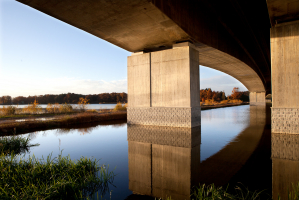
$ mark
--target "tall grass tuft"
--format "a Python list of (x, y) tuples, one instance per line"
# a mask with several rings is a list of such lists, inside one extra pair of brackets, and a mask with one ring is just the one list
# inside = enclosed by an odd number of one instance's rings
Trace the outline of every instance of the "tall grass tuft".
[(29, 138), (25, 138), (20, 136), (6, 136), (4, 137), (0, 137), (0, 153), (1, 151), (4, 155), (17, 154), (28, 152), (30, 147), (34, 146), (38, 146), (38, 144), (33, 144), (35, 145), (29, 144)]
[(192, 194), (191, 195), (191, 199), (194, 200), (218, 200), (222, 199), (247, 200), (257, 200), (261, 199), (261, 193), (264, 191), (256, 192), (258, 191), (250, 192), (248, 188), (244, 187), (238, 187), (240, 186), (235, 187), (235, 191), (234, 194), (228, 193), (227, 190), (228, 188), (225, 189), (221, 187), (217, 187), (213, 184), (209, 185), (202, 184), (197, 187), (195, 187)]
[(227, 193), (227, 189), (223, 189), (222, 187), (218, 187), (218, 189), (214, 184), (208, 185), (203, 184), (196, 187), (195, 187), (192, 194), (191, 195), (191, 199), (202, 200), (208, 200), (233, 199), (233, 195)]
[(291, 192), (289, 192), (288, 196), (288, 200), (299, 200), (299, 182), (296, 184), (292, 183), (292, 188)]
[(109, 172), (109, 167), (98, 165), (98, 161), (82, 157), (75, 162), (70, 159), (70, 156), (64, 157), (60, 154), (57, 158), (52, 158), (50, 154), (46, 159), (38, 159), (34, 156), (30, 157), (26, 161), (23, 157), (19, 159), (15, 156), (8, 157), (6, 156), (0, 156), (0, 167), (1, 171), (0, 178), (0, 199), (79, 199), (86, 198), (97, 192), (103, 195), (108, 191), (109, 191), (108, 184), (113, 182), (114, 176), (115, 176), (113, 172)]

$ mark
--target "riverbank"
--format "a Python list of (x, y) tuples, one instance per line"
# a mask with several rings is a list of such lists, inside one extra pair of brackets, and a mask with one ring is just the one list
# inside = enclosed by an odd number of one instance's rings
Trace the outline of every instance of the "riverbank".
[[(103, 109), (98, 111), (92, 112), (88, 111), (83, 113), (51, 113), (31, 114), (27, 114), (15, 115), (7, 116), (0, 118), (0, 135), (21, 134), (36, 131), (41, 131), (50, 129), (61, 128), (71, 125), (88, 123), (97, 122), (106, 122), (114, 120), (127, 120), (127, 111), (114, 111), (111, 109)], [(229, 104), (207, 105), (202, 105), (200, 110), (205, 110), (244, 105), (248, 105), (248, 103), (242, 103), (240, 104)]]
[(117, 112), (99, 113), (92, 113), (88, 112), (71, 114), (65, 114), (56, 116), (44, 117), (44, 116), (37, 118), (38, 117), (24, 118), (21, 120), (3, 120), (0, 124), (0, 135), (4, 135), (19, 134), (37, 131), (41, 131), (51, 129), (60, 128), (71, 125), (77, 124), (81, 124), (95, 122), (99, 122), (115, 120), (126, 120), (127, 116), (126, 111), (115, 111)]
[(241, 103), (236, 103), (238, 104), (234, 103), (224, 104), (208, 105), (201, 105), (201, 110), (207, 110), (219, 108), (230, 107), (234, 106), (249, 105), (249, 102), (245, 102)]

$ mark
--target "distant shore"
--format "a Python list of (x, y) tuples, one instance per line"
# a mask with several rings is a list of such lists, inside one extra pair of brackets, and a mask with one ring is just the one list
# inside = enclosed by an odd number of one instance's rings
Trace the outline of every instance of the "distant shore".
[[(111, 109), (103, 109), (96, 112), (71, 113), (57, 113), (53, 114), (49, 113), (35, 114), (27, 114), (4, 117), (0, 118), (0, 135), (6, 135), (27, 133), (35, 131), (39, 131), (51, 129), (60, 128), (67, 126), (78, 124), (90, 123), (95, 122), (106, 122), (116, 120), (127, 120), (127, 111), (114, 111)], [(222, 104), (214, 105), (202, 105), (200, 110), (208, 110), (212, 109), (228, 107), (244, 105), (248, 105), (250, 103), (242, 103), (240, 104), (228, 104), (220, 105)]]
[(234, 106), (249, 105), (249, 102), (242, 102), (244, 103), (236, 104), (231, 103), (227, 104), (223, 104), (211, 105), (203, 105), (201, 106), (201, 110), (207, 110), (219, 108), (230, 107)]

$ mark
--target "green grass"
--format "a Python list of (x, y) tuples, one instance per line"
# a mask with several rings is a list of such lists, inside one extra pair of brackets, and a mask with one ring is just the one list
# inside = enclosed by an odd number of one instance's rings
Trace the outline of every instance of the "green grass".
[(109, 190), (108, 184), (113, 182), (114, 176), (113, 171), (109, 173), (109, 167), (101, 166), (98, 165), (98, 161), (82, 157), (76, 161), (71, 160), (70, 156), (64, 157), (60, 155), (56, 158), (52, 159), (50, 154), (46, 159), (38, 159), (33, 156), (26, 160), (22, 158), (19, 159), (15, 156), (6, 156), (2, 155), (0, 158), (0, 168), (1, 172), (0, 179), (0, 199), (81, 199), (86, 198), (97, 192), (102, 195)]
[[(197, 187), (195, 187), (191, 196), (191, 200), (220, 200), (224, 199), (245, 200), (255, 200), (264, 199), (265, 194), (264, 191), (249, 191), (249, 189), (243, 186), (237, 186), (235, 187), (233, 192), (228, 194), (227, 190), (228, 188), (225, 189), (221, 187), (217, 187), (213, 184), (209, 185), (202, 184)], [(261, 194), (263, 194), (263, 198), (262, 199)], [(270, 200), (270, 195), (269, 198)]]
[(0, 137), (0, 152), (1, 152), (6, 155), (14, 154), (18, 154), (28, 152), (30, 147), (34, 146), (38, 146), (38, 144), (33, 144), (35, 145), (29, 144), (29, 138), (25, 138), (20, 136), (7, 136), (5, 137)]
[(108, 185), (113, 182), (115, 176), (113, 171), (109, 172), (109, 165), (107, 168), (105, 165), (99, 166), (98, 160), (86, 158), (82, 157), (76, 161), (70, 159), (70, 156), (63, 157), (61, 154), (54, 158), (50, 155), (45, 159), (37, 159), (34, 155), (25, 160), (24, 157), (15, 155), (18, 153), (23, 153), (29, 150), (29, 147), (34, 146), (29, 144), (29, 139), (18, 136), (0, 137), (1, 150), (0, 159), (0, 199), (56, 199), (88, 199), (95, 193), (101, 196), (110, 190), (109, 189)]

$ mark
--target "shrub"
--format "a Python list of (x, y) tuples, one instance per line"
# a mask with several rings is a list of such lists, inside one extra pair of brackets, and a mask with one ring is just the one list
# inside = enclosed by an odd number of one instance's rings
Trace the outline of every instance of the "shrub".
[(33, 113), (31, 114), (39, 113), (43, 110), (42, 109), (39, 105), (38, 107), (39, 104), (36, 99), (33, 103), (34, 104), (31, 104), (23, 108), (23, 112), (28, 113)]
[(205, 105), (214, 105), (214, 101), (212, 100), (205, 100)]
[(227, 104), (228, 102), (228, 100), (223, 100), (219, 103), (222, 104)]
[(87, 110), (87, 112), (96, 113), (98, 112), (94, 109), (90, 109), (92, 110)]
[(85, 98), (81, 97), (80, 99), (79, 97), (78, 107), (81, 112), (85, 112), (86, 110), (89, 99), (88, 100), (85, 96)]
[(229, 100), (230, 103), (234, 103), (239, 104), (243, 102), (244, 101), (237, 99), (233, 99), (235, 100)]
[(14, 115), (16, 111), (16, 107), (12, 106), (3, 106), (3, 108), (0, 108), (0, 114), (5, 115)]
[(127, 110), (127, 104), (126, 104), (123, 106), (120, 102), (118, 103), (117, 103), (113, 110), (116, 111), (123, 111)]
[(72, 112), (73, 112), (73, 108), (72, 105), (65, 103), (66, 104), (61, 104), (59, 107), (59, 112), (63, 113)]

